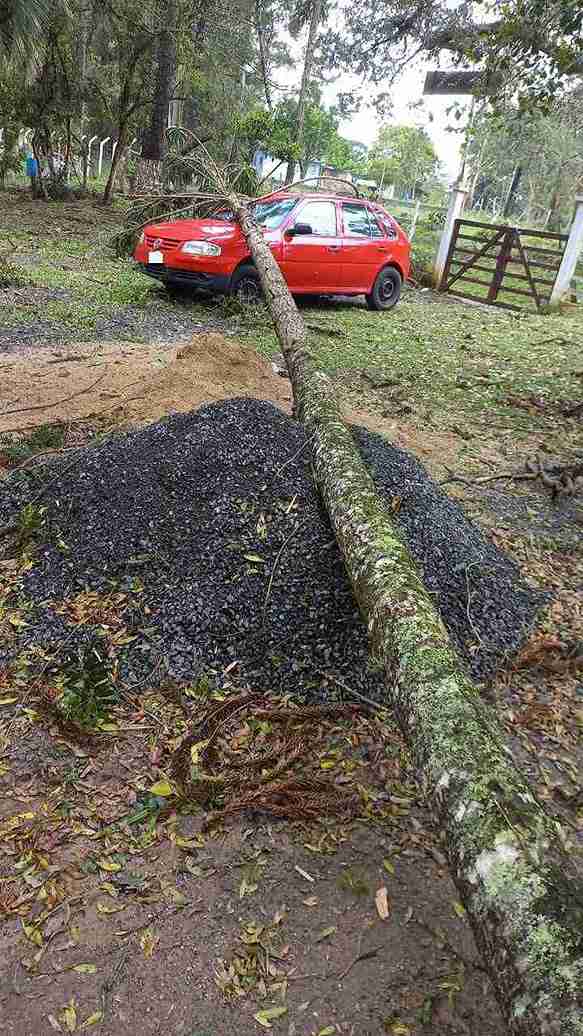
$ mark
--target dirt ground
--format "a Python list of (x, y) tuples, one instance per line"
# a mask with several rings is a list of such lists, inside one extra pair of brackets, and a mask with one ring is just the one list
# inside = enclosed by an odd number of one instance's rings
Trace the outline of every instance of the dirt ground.
[[(353, 730), (350, 753), (367, 802), (389, 806), (385, 816), (308, 827), (251, 814), (203, 835), (198, 811), (173, 810), (136, 826), (126, 818), (167, 773), (167, 756), (177, 735), (159, 700), (146, 698), (117, 714), (113, 732), (103, 732), (89, 745), (74, 739), (31, 709), (24, 708), (0, 682), (0, 884), (0, 1035), (15, 1036), (94, 1030), (108, 1035), (141, 1031), (147, 1036), (223, 1036), (272, 1030), (285, 1036), (502, 1036), (505, 1030), (442, 856), (405, 765), (402, 742), (394, 730), (382, 746)], [(35, 349), (34, 355), (0, 355), (0, 433), (17, 438), (57, 417), (66, 427), (65, 448), (103, 428), (128, 428), (229, 396), (250, 395), (291, 410), (290, 382), (254, 351), (221, 334), (204, 332), (177, 346), (112, 341), (84, 342)], [(580, 787), (576, 762), (581, 705), (577, 663), (562, 648), (583, 639), (580, 581), (570, 547), (549, 556), (544, 538), (568, 528), (578, 537), (579, 501), (557, 511), (540, 489), (507, 485), (500, 491), (454, 483), (449, 487), (538, 585), (550, 586), (557, 596), (548, 617), (522, 657), (489, 689), (519, 757), (550, 807), (565, 812), (581, 836)], [(457, 434), (407, 418), (353, 410), (346, 417), (415, 452), (437, 479), (479, 463), (486, 472), (508, 468), (515, 453), (536, 447), (536, 437), (474, 444), (469, 459)], [(380, 888), (387, 892), (388, 916), (382, 920), (376, 901)], [(520, 521), (536, 533), (526, 551)], [(329, 731), (333, 751), (339, 733)]]
[[(259, 356), (257, 352), (217, 333), (193, 335), (189, 343), (169, 348), (130, 343), (77, 343), (53, 349), (36, 350), (30, 358), (0, 356), (0, 434), (15, 428), (22, 431), (45, 424), (51, 420), (51, 411), (65, 424), (82, 420), (120, 423), (125, 422), (133, 426), (157, 420), (173, 411), (189, 411), (209, 402), (240, 395), (272, 400), (284, 409), (290, 410), (291, 394), (290, 383), (273, 372), (271, 364)], [(19, 407), (24, 407), (26, 416), (18, 417)]]
[[(409, 774), (399, 735), (387, 723), (381, 733), (371, 717), (311, 726), (309, 765), (333, 761), (348, 792), (357, 787), (360, 800), (355, 820), (287, 823), (257, 813), (228, 819), (206, 834), (198, 808), (138, 819), (148, 788), (161, 790), (180, 717), (160, 696), (149, 695), (134, 708), (116, 709), (114, 730), (91, 744), (74, 741), (53, 725), (45, 729), (17, 718), (14, 738), (4, 755), (0, 824), (5, 878), (0, 890), (7, 915), (0, 929), (0, 958), (2, 962), (0, 1033), (12, 1036), (81, 1031), (93, 1025), (108, 1036), (141, 1031), (147, 1036), (227, 1036), (270, 1028), (288, 1036), (378, 1036), (502, 1036), (504, 1028), (442, 857), (427, 828), (427, 818)], [(246, 723), (228, 733), (227, 745), (240, 751), (251, 730)], [(306, 757), (297, 764), (305, 775)]]

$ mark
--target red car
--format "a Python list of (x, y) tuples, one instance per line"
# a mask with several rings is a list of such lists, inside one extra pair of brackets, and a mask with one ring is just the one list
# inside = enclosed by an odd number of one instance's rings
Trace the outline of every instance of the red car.
[[(375, 202), (327, 194), (301, 195), (286, 193), (262, 200), (254, 206), (255, 220), (264, 227), (265, 237), (293, 295), (365, 295), (370, 310), (391, 309), (399, 299), (403, 280), (408, 277), (410, 265), (410, 242), (396, 220)], [(149, 225), (142, 234), (133, 256), (145, 273), (170, 285), (181, 285), (235, 296), (247, 301), (257, 301), (261, 294), (259, 277), (240, 227), (227, 211), (210, 217)]]

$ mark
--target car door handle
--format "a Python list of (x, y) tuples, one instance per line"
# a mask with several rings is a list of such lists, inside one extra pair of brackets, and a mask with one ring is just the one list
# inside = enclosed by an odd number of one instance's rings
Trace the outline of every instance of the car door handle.
[(377, 246), (377, 251), (384, 253), (385, 253), (389, 252), (389, 248), (385, 246)]
[(341, 247), (341, 245), (337, 244), (333, 245), (327, 246), (327, 250), (332, 252), (339, 251)]

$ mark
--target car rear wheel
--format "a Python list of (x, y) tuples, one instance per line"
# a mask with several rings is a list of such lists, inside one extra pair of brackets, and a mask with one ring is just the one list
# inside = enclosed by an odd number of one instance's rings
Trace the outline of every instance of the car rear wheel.
[(366, 300), (368, 308), (374, 311), (384, 310), (388, 310), (394, 307), (400, 298), (402, 283), (402, 278), (398, 271), (391, 266), (380, 271), (374, 283), (371, 293), (366, 295)]
[(256, 304), (260, 302), (262, 298), (262, 291), (260, 279), (256, 269), (250, 265), (246, 265), (239, 268), (233, 276), (231, 284), (231, 295), (241, 302), (249, 304)]

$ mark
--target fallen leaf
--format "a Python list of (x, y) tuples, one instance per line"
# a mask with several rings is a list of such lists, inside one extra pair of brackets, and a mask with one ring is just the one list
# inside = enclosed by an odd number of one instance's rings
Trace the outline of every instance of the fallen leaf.
[(389, 915), (389, 906), (387, 890), (384, 885), (377, 890), (375, 897), (375, 902), (378, 914), (382, 920), (386, 920)]
[(279, 1006), (265, 1009), (260, 1011), (254, 1015), (255, 1020), (261, 1025), (266, 1028), (271, 1028), (271, 1021), (275, 1020), (287, 1014), (288, 1008), (285, 1006)]
[(81, 974), (93, 974), (97, 972), (97, 968), (95, 964), (87, 963), (81, 963), (76, 965), (71, 969), (74, 971)]
[(244, 556), (245, 560), (256, 563), (265, 564), (265, 560), (259, 556), (255, 554), (245, 554)]
[(19, 699), (18, 698), (14, 696), (15, 697), (10, 697), (0, 698), (0, 706), (11, 704), (17, 701)]
[(115, 914), (115, 913), (124, 911), (128, 906), (109, 906), (102, 903), (98, 902), (96, 906), (98, 913), (105, 915)]
[(27, 939), (35, 945), (39, 947), (43, 947), (43, 940), (41, 932), (38, 928), (33, 925), (29, 925), (22, 921), (23, 930)]
[(297, 865), (293, 868), (306, 880), (314, 884), (315, 879), (309, 874), (304, 870)]
[(333, 1036), (337, 1031), (336, 1026), (330, 1025), (322, 1029), (318, 1032), (317, 1036)]
[(403, 921), (403, 925), (407, 925), (411, 920), (414, 912), (412, 907), (410, 905), (407, 910)]
[(315, 906), (317, 905), (319, 901), (317, 897), (316, 896), (312, 896), (307, 898), (307, 899), (303, 901), (304, 905), (311, 907)]
[(160, 780), (151, 786), (149, 790), (151, 794), (162, 797), (167, 797), (173, 795), (175, 791), (174, 787), (166, 780)]
[(85, 1029), (97, 1024), (103, 1020), (103, 1012), (99, 1010), (89, 1016), (85, 1020), (80, 1027), (80, 1029)]
[(47, 1017), (50, 1025), (55, 1031), (59, 1032), (63, 1031), (57, 1019), (50, 1013)]
[(395, 875), (395, 870), (394, 866), (390, 860), (385, 858), (383, 861), (383, 866), (386, 871), (391, 875)]
[(191, 758), (193, 765), (197, 766), (201, 758), (199, 758), (202, 751), (207, 747), (209, 743), (209, 738), (196, 743), (191, 748)]
[(118, 863), (111, 861), (102, 859), (97, 861), (98, 867), (103, 870), (109, 872), (117, 872), (122, 869), (122, 865)]
[(463, 905), (460, 901), (453, 901), (453, 907), (456, 914), (460, 919), (465, 919), (466, 915), (465, 909)]
[(61, 1018), (65, 1025), (67, 1030), (72, 1033), (76, 1031), (77, 1025), (77, 1017), (74, 999), (71, 999), (68, 1005), (66, 1005), (62, 1013)]
[(145, 957), (149, 959), (153, 956), (154, 951), (159, 940), (159, 937), (155, 935), (151, 928), (147, 928), (143, 933), (140, 939), (140, 945), (144, 953)]
[(337, 929), (336, 926), (329, 926), (321, 931), (313, 942), (318, 943), (324, 940), (329, 937), (336, 932)]

